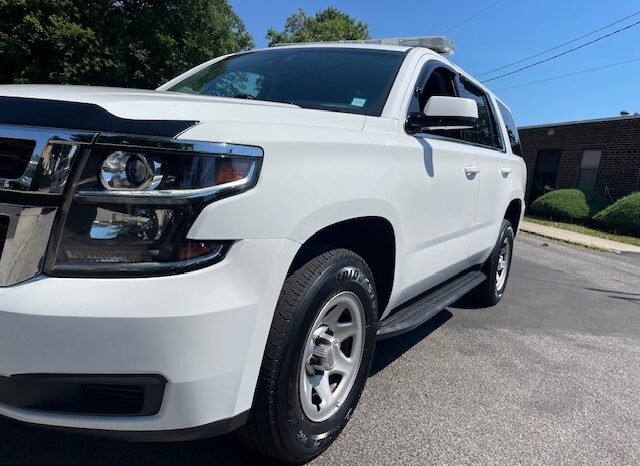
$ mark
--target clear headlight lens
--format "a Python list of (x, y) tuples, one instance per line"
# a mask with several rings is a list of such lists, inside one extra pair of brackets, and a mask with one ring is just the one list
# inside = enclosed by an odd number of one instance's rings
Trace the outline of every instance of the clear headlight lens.
[(100, 148), (93, 151), (88, 161), (78, 188), (80, 196), (101, 194), (115, 196), (135, 195), (144, 197), (168, 195), (172, 196), (207, 195), (212, 192), (216, 193), (236, 187), (230, 183), (251, 182), (259, 163), (259, 159), (246, 157), (203, 155), (189, 155), (178, 152), (132, 152)]
[(142, 190), (155, 189), (162, 181), (162, 175), (156, 173), (158, 167), (151, 168), (150, 164), (144, 154), (132, 153), (121, 151), (116, 151), (107, 156), (103, 161), (100, 171), (100, 179), (104, 187), (108, 190), (116, 189), (127, 190)]
[(189, 270), (213, 263), (222, 259), (232, 241), (196, 241), (187, 239), (187, 233), (203, 207), (216, 199), (244, 191), (255, 186), (262, 158), (161, 150), (124, 150), (120, 148), (96, 146), (87, 157), (56, 248), (51, 273), (58, 274), (90, 273), (110, 275), (114, 272), (151, 274)]

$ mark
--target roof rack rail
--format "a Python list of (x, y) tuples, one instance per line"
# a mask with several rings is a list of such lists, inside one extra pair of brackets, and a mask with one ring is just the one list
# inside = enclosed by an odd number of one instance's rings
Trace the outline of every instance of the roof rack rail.
[[(308, 42), (305, 44), (369, 44), (392, 45), (408, 47), (423, 47), (428, 48), (440, 54), (454, 54), (455, 46), (451, 39), (445, 36), (424, 36), (422, 37), (398, 38), (376, 39), (354, 40), (327, 41), (325, 42)], [(298, 45), (303, 43), (279, 43), (274, 45), (276, 47), (281, 46)]]

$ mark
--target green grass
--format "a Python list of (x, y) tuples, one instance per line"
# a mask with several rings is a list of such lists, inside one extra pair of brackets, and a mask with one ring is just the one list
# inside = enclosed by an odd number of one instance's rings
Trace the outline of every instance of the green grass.
[(636, 237), (615, 234), (598, 230), (588, 227), (582, 225), (560, 222), (541, 219), (529, 216), (525, 216), (525, 220), (531, 222), (567, 230), (592, 236), (606, 239), (620, 242), (637, 246), (640, 246), (640, 238)]

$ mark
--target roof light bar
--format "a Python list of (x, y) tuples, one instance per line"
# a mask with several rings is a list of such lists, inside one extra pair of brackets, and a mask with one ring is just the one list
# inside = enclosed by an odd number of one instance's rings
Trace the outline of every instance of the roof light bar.
[[(445, 36), (425, 36), (423, 37), (399, 38), (376, 39), (356, 40), (326, 41), (328, 42), (310, 42), (307, 44), (373, 44), (397, 46), (410, 47), (423, 47), (428, 48), (440, 54), (454, 54), (455, 46), (451, 39)], [(275, 46), (301, 45), (290, 43), (275, 44)]]

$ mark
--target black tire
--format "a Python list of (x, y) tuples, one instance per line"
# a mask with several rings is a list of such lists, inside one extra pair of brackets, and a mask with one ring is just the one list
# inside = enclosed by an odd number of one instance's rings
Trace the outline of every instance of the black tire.
[[(503, 220), (497, 242), (491, 254), (482, 267), (482, 271), (487, 275), (488, 279), (471, 292), (471, 297), (474, 303), (480, 307), (488, 307), (496, 305), (502, 298), (506, 288), (511, 267), (511, 260), (513, 255), (514, 233), (513, 226), (507, 219)], [(506, 274), (504, 281), (500, 287), (497, 286), (497, 276), (499, 260), (501, 255), (501, 251), (506, 241), (508, 243), (509, 251), (508, 257), (506, 260)]]
[[(319, 455), (326, 450), (346, 425), (359, 399), (368, 376), (375, 347), (378, 322), (377, 297), (373, 278), (370, 269), (362, 258), (350, 250), (334, 249), (317, 256), (299, 268), (285, 281), (277, 306), (270, 331), (248, 423), (237, 432), (243, 442), (261, 454), (283, 462), (296, 463), (307, 461)], [(311, 329), (325, 304), (338, 294), (347, 290), (358, 297), (364, 308), (364, 342), (359, 370), (354, 370), (354, 381), (343, 403), (331, 417), (321, 422), (313, 422), (305, 414), (299, 394), (301, 365)]]

